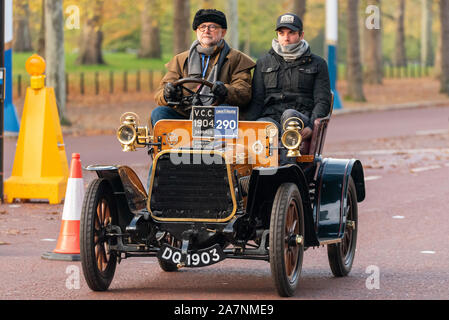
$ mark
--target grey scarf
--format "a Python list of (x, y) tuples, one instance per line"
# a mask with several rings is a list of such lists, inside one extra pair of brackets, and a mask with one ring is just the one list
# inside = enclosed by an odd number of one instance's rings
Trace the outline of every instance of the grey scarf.
[(301, 40), (300, 42), (292, 44), (285, 46), (280, 45), (277, 39), (273, 39), (272, 43), (272, 47), (275, 52), (284, 58), (287, 62), (292, 61), (293, 61), (299, 58), (306, 52), (309, 47), (309, 43), (305, 40)]
[[(196, 78), (202, 78), (202, 73), (203, 75), (201, 56), (203, 54), (206, 56), (204, 65), (206, 64), (207, 56), (210, 56), (216, 52), (217, 48), (222, 47), (224, 39), (220, 41), (217, 45), (213, 47), (205, 48), (201, 46), (198, 40), (193, 42), (193, 43), (190, 49), (188, 60), (188, 73), (189, 77)], [(206, 80), (215, 83), (218, 77), (218, 64), (215, 64), (212, 69)], [(211, 103), (212, 98), (203, 97), (205, 98), (201, 98), (203, 105), (207, 105)], [(201, 91), (201, 94), (210, 94), (210, 88), (205, 85)]]

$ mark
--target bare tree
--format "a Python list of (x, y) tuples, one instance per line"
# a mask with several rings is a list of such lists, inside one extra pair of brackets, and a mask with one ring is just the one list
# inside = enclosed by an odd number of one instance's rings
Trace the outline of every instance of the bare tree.
[(227, 1), (228, 7), (227, 5), (228, 12), (227, 14), (229, 18), (228, 25), (228, 30), (227, 37), (229, 38), (230, 46), (237, 49), (239, 48), (239, 32), (238, 11), (238, 1), (236, 0), (229, 0)]
[(302, 21), (304, 18), (306, 11), (306, 0), (292, 0), (293, 3), (292, 8), (292, 13), (294, 13), (300, 17)]
[(41, 21), (38, 39), (37, 42), (37, 52), (40, 56), (45, 57), (45, 0), (41, 0)]
[[(374, 24), (367, 26), (363, 30), (363, 41), (364, 48), (363, 53), (365, 69), (364, 78), (365, 82), (371, 84), (381, 84), (383, 77), (383, 62), (382, 39), (382, 27), (380, 21), (379, 25)], [(379, 19), (381, 16), (381, 0), (368, 0), (364, 1), (364, 6), (373, 5), (379, 10), (378, 15)]]
[(348, 87), (347, 98), (356, 101), (366, 101), (363, 90), (363, 81), (361, 60), (360, 53), (359, 28), (358, 10), (359, 6), (359, 0), (347, 0), (347, 24), (348, 36), (347, 57), (348, 73), (347, 79)]
[(77, 63), (85, 65), (100, 64), (105, 64), (102, 52), (103, 34), (102, 30), (103, 20), (103, 14), (104, 0), (93, 0), (86, 9), (87, 18), (82, 31), (80, 46), (80, 53), (77, 59)]
[(441, 39), (441, 67), (440, 88), (440, 92), (443, 93), (449, 94), (449, 0), (440, 0), (439, 7), (440, 5), (440, 13), (441, 31), (440, 35)]
[(422, 9), (421, 42), (421, 64), (423, 67), (432, 65), (433, 56), (432, 33), (432, 0), (421, 0), (422, 4)]
[(28, 52), (33, 50), (30, 32), (30, 27), (29, 20), (30, 12), (29, 7), (28, 0), (17, 0), (17, 9), (15, 13), (14, 20), (14, 35), (15, 33), (13, 48), (15, 52)]
[(174, 0), (174, 48), (174, 54), (177, 54), (186, 50), (190, 47), (191, 43), (191, 36), (192, 34), (190, 20), (190, 0)]
[(138, 55), (139, 58), (161, 58), (162, 53), (161, 52), (160, 33), (158, 17), (160, 13), (160, 0), (145, 0), (144, 7), (141, 15), (142, 23), (141, 38), (140, 45), (140, 49)]
[(405, 0), (399, 0), (396, 15), (396, 32), (395, 47), (394, 64), (399, 67), (407, 65), (405, 42), (404, 18), (405, 14)]
[(45, 0), (45, 13), (46, 17), (45, 30), (46, 57), (47, 67), (46, 71), (47, 81), (47, 86), (54, 88), (61, 123), (66, 123), (66, 94), (65, 71), (64, 33), (64, 26), (63, 7), (62, 0)]

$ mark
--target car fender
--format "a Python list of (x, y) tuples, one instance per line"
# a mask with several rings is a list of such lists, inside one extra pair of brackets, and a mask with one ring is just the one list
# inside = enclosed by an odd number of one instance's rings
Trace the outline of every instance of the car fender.
[(325, 158), (322, 162), (319, 168), (316, 183), (316, 189), (313, 210), (313, 216), (317, 235), (320, 242), (335, 239), (342, 238), (344, 234), (346, 220), (344, 212), (347, 196), (349, 184), (349, 179), (351, 176), (356, 186), (357, 200), (359, 203), (365, 199), (365, 188), (363, 168), (361, 162), (355, 159), (339, 159)]
[(305, 246), (316, 246), (319, 244), (315, 234), (313, 217), (312, 216), (312, 208), (309, 193), (309, 189), (307, 181), (300, 167), (294, 164), (284, 166), (275, 168), (254, 168), (251, 175), (248, 192), (247, 211), (252, 217), (258, 217), (264, 223), (264, 228), (268, 229), (271, 214), (271, 210), (277, 190), (282, 183), (296, 183), (301, 194), (304, 209), (305, 237)]
[(127, 166), (97, 166), (88, 166), (86, 170), (96, 172), (99, 178), (102, 178), (108, 181), (113, 191), (113, 193), (119, 213), (120, 226), (128, 225), (136, 213), (146, 208), (147, 194), (140, 180), (135, 172)]

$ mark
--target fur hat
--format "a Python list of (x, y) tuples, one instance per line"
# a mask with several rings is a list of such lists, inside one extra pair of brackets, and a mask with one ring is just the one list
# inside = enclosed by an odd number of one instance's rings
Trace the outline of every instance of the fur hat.
[(224, 13), (215, 9), (199, 9), (195, 15), (192, 26), (194, 31), (195, 30), (199, 27), (198, 26), (205, 22), (213, 22), (219, 25), (224, 29), (227, 29), (227, 22), (226, 17)]

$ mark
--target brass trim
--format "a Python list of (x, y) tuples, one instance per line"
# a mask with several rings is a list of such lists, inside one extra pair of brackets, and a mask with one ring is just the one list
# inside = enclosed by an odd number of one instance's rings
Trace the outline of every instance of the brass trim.
[[(190, 150), (172, 149), (168, 149), (158, 153), (153, 160), (151, 176), (150, 180), (150, 184), (148, 192), (147, 209), (153, 218), (158, 221), (169, 222), (208, 222), (215, 223), (226, 222), (232, 219), (236, 213), (237, 209), (237, 201), (236, 201), (231, 172), (230, 164), (226, 162), (225, 154), (221, 151), (209, 150)], [(151, 205), (151, 199), (154, 180), (154, 174), (158, 159), (163, 155), (168, 153), (178, 153), (201, 154), (219, 154), (225, 162), (227, 168), (227, 172), (229, 184), (230, 192), (233, 204), (233, 210), (231, 214), (227, 217), (223, 219), (210, 219), (188, 218), (163, 218), (157, 217), (152, 213), (150, 203)]]

